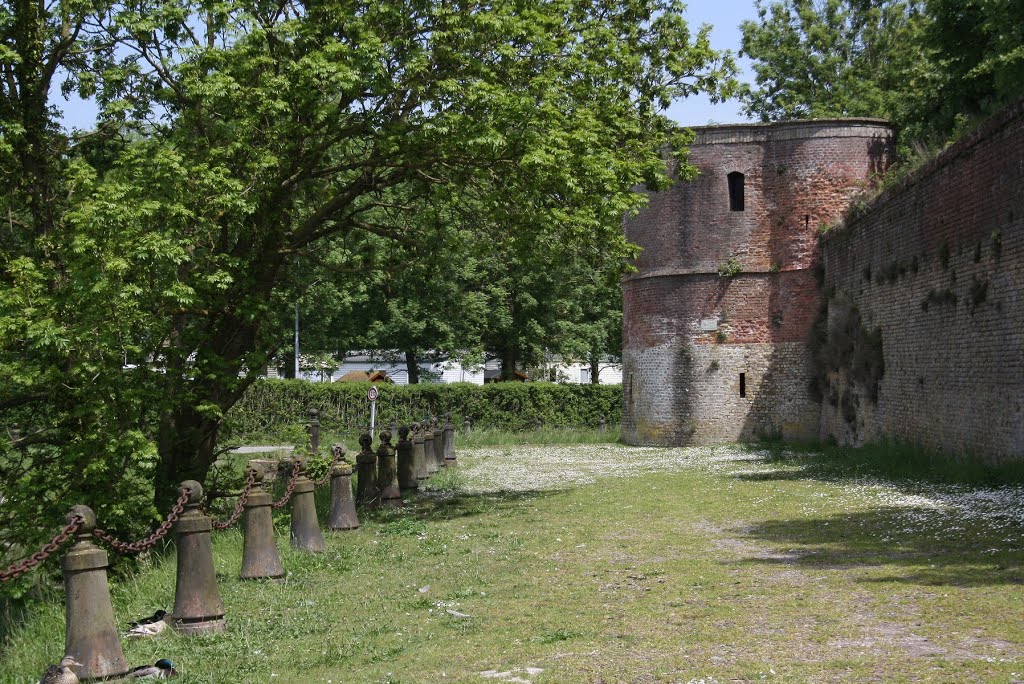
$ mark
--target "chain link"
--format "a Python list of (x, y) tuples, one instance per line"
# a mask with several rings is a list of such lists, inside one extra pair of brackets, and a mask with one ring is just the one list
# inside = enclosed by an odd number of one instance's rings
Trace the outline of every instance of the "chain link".
[(249, 470), (246, 482), (232, 513), (226, 521), (222, 522), (215, 520), (212, 521), (213, 528), (219, 530), (226, 530), (234, 525), (238, 520), (242, 513), (251, 491), (255, 485), (256, 481), (256, 474), (254, 470)]
[(325, 475), (321, 478), (314, 481), (314, 485), (318, 488), (328, 483), (331, 479), (333, 469), (335, 465), (344, 463), (344, 459), (339, 457), (334, 457), (328, 466)]
[(283, 508), (289, 501), (292, 495), (301, 467), (301, 459), (295, 458), (290, 480), (287, 486), (284, 496), (278, 501), (272, 503), (273, 509), (277, 510)]
[(191, 489), (186, 487), (182, 492), (167, 518), (152, 535), (138, 542), (129, 543), (118, 540), (107, 532), (98, 528), (94, 530), (94, 535), (118, 552), (125, 553), (138, 553), (149, 549), (166, 536), (180, 516), (191, 494)]
[(0, 571), (0, 582), (10, 581), (31, 570), (46, 560), (63, 546), (80, 528), (84, 522), (84, 518), (80, 515), (75, 515), (62, 531), (53, 537), (51, 541), (41, 547), (39, 551), (9, 566), (6, 570)]

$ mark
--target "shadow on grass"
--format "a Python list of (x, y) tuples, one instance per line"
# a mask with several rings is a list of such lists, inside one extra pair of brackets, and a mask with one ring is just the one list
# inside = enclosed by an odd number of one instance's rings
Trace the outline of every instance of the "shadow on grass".
[(763, 462), (796, 467), (775, 473), (736, 475), (739, 479), (768, 480), (826, 479), (835, 480), (872, 478), (900, 483), (955, 484), (987, 487), (1024, 484), (1024, 461), (994, 463), (985, 459), (983, 455), (953, 456), (932, 451), (910, 444), (886, 442), (855, 448), (838, 446), (833, 444), (787, 444), (775, 441), (744, 444), (749, 451), (764, 455)]
[(770, 543), (772, 547), (789, 549), (784, 553), (767, 553), (742, 559), (741, 563), (779, 565), (818, 570), (847, 570), (857, 568), (876, 568), (880, 571), (860, 580), (865, 582), (968, 587), (999, 585), (1024, 585), (1024, 560), (1019, 551), (1008, 548), (1007, 537), (1024, 537), (1024, 529), (1014, 523), (997, 530), (979, 522), (948, 530), (949, 520), (927, 519), (935, 512), (923, 509), (881, 508), (875, 510), (805, 519), (763, 521), (754, 525), (733, 531), (738, 537)]
[(507, 492), (468, 493), (462, 492), (432, 490), (414, 495), (406, 506), (401, 509), (372, 509), (359, 513), (368, 520), (386, 522), (401, 518), (410, 517), (426, 522), (451, 520), (486, 515), (513, 512), (518, 513), (526, 510), (521, 504), (562, 493), (557, 490), (535, 490)]

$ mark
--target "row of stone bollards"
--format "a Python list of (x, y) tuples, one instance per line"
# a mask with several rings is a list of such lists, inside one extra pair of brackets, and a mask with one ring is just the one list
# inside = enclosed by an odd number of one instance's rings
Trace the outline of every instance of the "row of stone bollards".
[(376, 452), (372, 448), (372, 440), (368, 434), (363, 434), (360, 438), (361, 449), (356, 458), (358, 476), (355, 502), (362, 506), (376, 506), (401, 507), (403, 494), (416, 491), (422, 481), (444, 468), (457, 464), (454, 446), (455, 428), (447, 414), (443, 425), (435, 418), (413, 424), (411, 428), (404, 426), (397, 429), (399, 439), (396, 446), (391, 446), (392, 432), (387, 430), (382, 432), (380, 438), (381, 443)]
[[(107, 583), (108, 553), (93, 542), (95, 536), (121, 550), (136, 551), (149, 546), (173, 525), (178, 550), (174, 606), (167, 622), (184, 635), (214, 632), (226, 629), (225, 612), (216, 581), (211, 538), (214, 522), (201, 508), (204, 498), (202, 484), (187, 480), (180, 485), (178, 502), (167, 522), (146, 543), (130, 544), (115, 541), (98, 528), (94, 512), (86, 506), (74, 506), (68, 514), (69, 530), (74, 530), (74, 542), (62, 559), (66, 599), (66, 631), (65, 654), (77, 663), (72, 669), (82, 681), (121, 677), (129, 671), (119, 640)], [(355, 497), (352, 485), (353, 468), (344, 461), (344, 445), (333, 446), (333, 462), (323, 484), (330, 479), (331, 503), (326, 527), (331, 530), (354, 530), (360, 527), (356, 505), (401, 507), (403, 493), (414, 492), (425, 479), (442, 468), (455, 465), (454, 428), (447, 414), (443, 425), (435, 418), (397, 429), (399, 440), (394, 448), (390, 431), (383, 431), (377, 451), (372, 451), (372, 440), (367, 433), (360, 437), (361, 450), (357, 457), (358, 478)], [(238, 502), (243, 512), (243, 550), (240, 577), (247, 580), (281, 578), (284, 574), (275, 538), (272, 511), (291, 502), (291, 546), (306, 552), (325, 551), (313, 495), (318, 484), (307, 477), (308, 458), (301, 456), (291, 458), (291, 474), (284, 497), (276, 503), (270, 493), (261, 489), (267, 474), (261, 465), (251, 462), (247, 470), (247, 485)], [(315, 410), (311, 411), (310, 434), (314, 454), (319, 447), (319, 424)], [(237, 520), (238, 508), (228, 523), (216, 525), (221, 529)]]

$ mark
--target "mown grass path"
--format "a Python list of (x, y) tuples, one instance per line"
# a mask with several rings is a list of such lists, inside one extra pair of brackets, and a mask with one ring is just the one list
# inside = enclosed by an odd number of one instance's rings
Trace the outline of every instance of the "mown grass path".
[[(987, 489), (814, 476), (804, 463), (738, 447), (665, 450), (589, 445), (477, 449), (464, 455), (457, 475), (438, 479), (459, 490), (429, 492), (399, 514), (368, 516), (360, 532), (328, 535), (328, 553), (311, 557), (289, 551), (282, 524), (279, 542), (288, 577), (283, 583), (243, 583), (237, 579), (242, 544), (237, 531), (216, 536), (215, 551), (230, 628), (226, 634), (186, 639), (172, 634), (124, 646), (134, 665), (169, 656), (183, 673), (180, 682), (476, 683), (817, 682), (1013, 682), (1024, 677), (1024, 487)], [(5, 649), (0, 669), (2, 682), (31, 682), (62, 651), (62, 607), (44, 606)], [(171, 605), (174, 579), (173, 555), (114, 588), (115, 613), (124, 621)]]

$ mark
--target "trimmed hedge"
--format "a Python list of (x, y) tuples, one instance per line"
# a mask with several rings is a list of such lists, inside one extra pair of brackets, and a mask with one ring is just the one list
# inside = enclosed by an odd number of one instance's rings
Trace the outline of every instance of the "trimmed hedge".
[[(545, 426), (559, 428), (597, 426), (603, 415), (610, 426), (622, 422), (622, 385), (563, 385), (548, 383), (505, 382), (480, 386), (467, 383), (400, 385), (378, 384), (377, 425), (382, 426), (394, 421), (401, 425), (448, 412), (459, 428), (467, 417), (474, 427), (517, 431), (534, 428), (538, 417)], [(358, 430), (369, 426), (369, 403), (365, 397), (371, 383), (314, 383), (302, 380), (262, 380), (253, 384), (226, 416), (222, 437), (242, 440), (280, 433), (282, 428), (306, 423), (309, 409), (319, 409), (321, 427), (327, 431)]]

